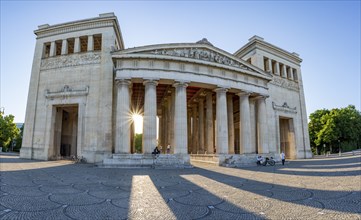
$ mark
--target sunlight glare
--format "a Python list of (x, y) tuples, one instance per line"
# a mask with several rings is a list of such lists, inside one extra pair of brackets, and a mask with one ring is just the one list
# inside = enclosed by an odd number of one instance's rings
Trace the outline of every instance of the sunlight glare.
[(137, 113), (133, 113), (132, 116), (132, 120), (134, 121), (134, 125), (135, 133), (139, 134), (143, 133), (143, 116)]

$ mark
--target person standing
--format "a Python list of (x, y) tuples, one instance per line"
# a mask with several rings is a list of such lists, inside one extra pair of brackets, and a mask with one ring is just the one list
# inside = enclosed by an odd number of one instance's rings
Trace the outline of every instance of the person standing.
[(285, 155), (283, 151), (282, 151), (280, 155), (282, 161), (282, 165), (284, 165), (285, 161)]
[(171, 145), (169, 143), (166, 150), (168, 155), (169, 154), (170, 154)]

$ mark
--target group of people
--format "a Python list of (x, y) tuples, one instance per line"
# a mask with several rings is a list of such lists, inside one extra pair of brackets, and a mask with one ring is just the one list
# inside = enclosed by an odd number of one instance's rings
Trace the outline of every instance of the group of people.
[[(162, 151), (162, 147), (161, 145), (159, 150), (158, 146), (156, 146), (153, 151), (152, 154), (156, 156), (158, 156)], [(169, 154), (170, 154), (171, 146), (172, 145), (168, 144), (166, 149), (166, 153)]]
[[(257, 158), (257, 165), (260, 165), (264, 163), (266, 159), (267, 158), (262, 157), (264, 156), (258, 155)], [(281, 161), (282, 161), (282, 165), (286, 164), (285, 163), (285, 155), (283, 151), (282, 151), (280, 155)]]

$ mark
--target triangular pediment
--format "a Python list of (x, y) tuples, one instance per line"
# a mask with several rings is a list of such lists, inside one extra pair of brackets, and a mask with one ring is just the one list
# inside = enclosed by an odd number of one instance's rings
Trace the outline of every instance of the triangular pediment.
[(227, 52), (215, 47), (210, 44), (205, 44), (197, 42), (197, 43), (172, 44), (152, 45), (132, 48), (120, 51), (113, 52), (113, 58), (122, 57), (129, 55), (141, 55), (139, 54), (148, 55), (159, 56), (164, 58), (167, 57), (174, 59), (174, 58), (178, 58), (182, 60), (186, 59), (188, 61), (194, 60), (195, 61), (201, 61), (233, 68), (235, 68), (243, 72), (246, 72), (270, 79), (270, 75), (262, 70), (242, 60)]

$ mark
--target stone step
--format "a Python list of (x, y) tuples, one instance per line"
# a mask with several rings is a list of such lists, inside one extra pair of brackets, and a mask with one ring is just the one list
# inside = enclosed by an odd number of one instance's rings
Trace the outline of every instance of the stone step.
[(161, 154), (156, 157), (151, 154), (113, 154), (111, 158), (107, 158), (103, 160), (103, 163), (97, 165), (98, 167), (105, 168), (154, 168), (158, 169), (175, 168), (190, 168), (192, 167), (189, 162), (189, 158), (183, 156), (179, 156), (171, 154)]

